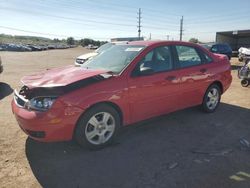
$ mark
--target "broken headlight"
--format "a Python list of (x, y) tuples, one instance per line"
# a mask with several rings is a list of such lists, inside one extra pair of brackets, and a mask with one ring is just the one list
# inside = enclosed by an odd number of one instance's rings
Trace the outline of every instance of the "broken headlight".
[(32, 99), (27, 103), (27, 108), (30, 109), (40, 111), (45, 111), (51, 108), (53, 104), (57, 97), (36, 97)]

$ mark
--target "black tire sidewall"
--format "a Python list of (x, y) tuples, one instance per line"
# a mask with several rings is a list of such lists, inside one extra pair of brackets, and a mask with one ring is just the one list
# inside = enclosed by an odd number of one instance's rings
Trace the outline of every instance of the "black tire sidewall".
[[(91, 108), (84, 113), (80, 118), (77, 124), (75, 129), (74, 138), (77, 142), (79, 144), (84, 147), (91, 149), (100, 149), (110, 144), (114, 140), (118, 133), (118, 131), (121, 125), (119, 113), (112, 107), (108, 105), (104, 104), (99, 104), (101, 105), (96, 105)], [(85, 134), (85, 129), (89, 120), (94, 114), (98, 113), (99, 112), (107, 112), (111, 114), (114, 118), (115, 122), (115, 129), (113, 134), (110, 139), (106, 142), (102, 144), (98, 145), (93, 144), (88, 141)]]
[(245, 79), (241, 81), (242, 88), (243, 87), (248, 87), (249, 83), (249, 80)]
[[(209, 86), (207, 90), (206, 91), (205, 96), (204, 94), (203, 100), (202, 107), (205, 112), (210, 113), (214, 112), (218, 107), (220, 103), (221, 97), (222, 92), (220, 88), (217, 84), (212, 84), (214, 85)], [(211, 89), (214, 89), (212, 88), (216, 88), (219, 93), (219, 99), (217, 104), (215, 108), (213, 109), (209, 109), (207, 105), (207, 103), (208, 93), (209, 93)]]

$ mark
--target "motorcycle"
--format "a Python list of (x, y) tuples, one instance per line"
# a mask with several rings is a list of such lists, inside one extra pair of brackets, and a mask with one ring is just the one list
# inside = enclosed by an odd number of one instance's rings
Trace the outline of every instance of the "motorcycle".
[(245, 63), (250, 60), (250, 49), (249, 48), (241, 47), (240, 49), (239, 47), (238, 53), (239, 51), (238, 58), (240, 62), (245, 61)]
[(238, 71), (238, 76), (240, 80), (241, 78), (241, 85), (244, 87), (248, 87), (246, 86), (250, 85), (250, 49), (242, 47), (237, 51), (239, 51), (239, 55), (238, 56), (240, 62), (244, 61), (244, 63), (245, 63), (243, 67), (241, 67)]

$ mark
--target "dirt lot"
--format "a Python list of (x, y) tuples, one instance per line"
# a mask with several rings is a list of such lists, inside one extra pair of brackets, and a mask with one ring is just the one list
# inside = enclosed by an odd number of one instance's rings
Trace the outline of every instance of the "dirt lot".
[(54, 143), (48, 144), (36, 142), (28, 138), (20, 129), (12, 114), (10, 105), (13, 89), (20, 86), (19, 80), (22, 76), (53, 67), (72, 64), (75, 57), (88, 51), (80, 47), (73, 49), (23, 53), (7, 52), (0, 52), (4, 66), (4, 73), (0, 75), (0, 187), (75, 187), (88, 188), (99, 187), (130, 188), (141, 187), (145, 188), (154, 187), (158, 188), (175, 187), (189, 188), (227, 187), (250, 187), (250, 147), (240, 145), (240, 139), (250, 140), (250, 87), (242, 88), (236, 74), (236, 69), (239, 64), (236, 59), (232, 59), (233, 69), (233, 82), (231, 88), (222, 96), (222, 103), (216, 113), (206, 114), (200, 111), (198, 107), (188, 109), (180, 111), (132, 126), (123, 129), (118, 141), (112, 146), (99, 151), (88, 151), (81, 148), (72, 142)]

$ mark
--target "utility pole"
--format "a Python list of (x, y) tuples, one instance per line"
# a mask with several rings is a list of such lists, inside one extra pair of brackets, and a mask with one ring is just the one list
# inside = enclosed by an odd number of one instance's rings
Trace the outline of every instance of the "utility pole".
[(182, 41), (183, 31), (183, 15), (180, 21), (180, 41)]
[(141, 8), (139, 8), (138, 17), (137, 16), (138, 20), (138, 27), (137, 25), (138, 29), (138, 37), (140, 41), (141, 35), (141, 26), (142, 28), (141, 23)]
[(169, 37), (171, 36), (167, 35), (167, 39), (169, 42)]

